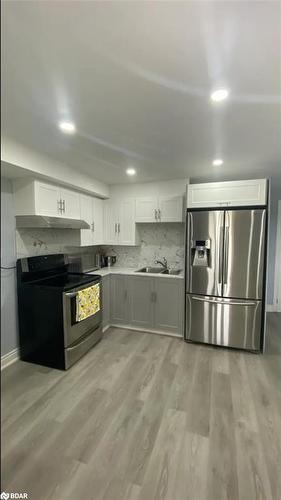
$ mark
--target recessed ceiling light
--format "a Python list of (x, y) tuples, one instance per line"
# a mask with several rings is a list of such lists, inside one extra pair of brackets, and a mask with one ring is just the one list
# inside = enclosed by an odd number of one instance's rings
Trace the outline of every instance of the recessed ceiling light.
[(213, 166), (221, 166), (223, 164), (223, 160), (221, 159), (215, 159), (213, 162)]
[(68, 133), (74, 133), (76, 132), (76, 128), (74, 123), (72, 122), (67, 121), (63, 121), (59, 123), (59, 127), (63, 132)]
[(136, 174), (136, 170), (133, 168), (128, 168), (126, 171), (127, 175), (128, 175), (132, 176)]
[(210, 98), (211, 96), (211, 100), (215, 102), (219, 102), (224, 100), (229, 96), (229, 92), (228, 90), (224, 88), (220, 88), (212, 92)]

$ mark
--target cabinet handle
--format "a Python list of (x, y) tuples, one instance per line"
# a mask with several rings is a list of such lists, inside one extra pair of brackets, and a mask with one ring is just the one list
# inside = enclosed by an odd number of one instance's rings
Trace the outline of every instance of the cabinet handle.
[(158, 209), (158, 218), (160, 222), (161, 220), (161, 211), (162, 210)]
[(155, 215), (155, 219), (157, 222), (157, 210), (156, 209), (154, 211)]
[(94, 233), (95, 229), (95, 224), (96, 223), (92, 222), (92, 230)]
[(115, 235), (117, 232), (117, 223), (115, 223)]
[(120, 223), (118, 223), (118, 233), (120, 233)]
[(157, 295), (156, 292), (151, 292), (151, 302), (156, 302)]
[(57, 200), (58, 207), (58, 211), (60, 215), (61, 213), (61, 200)]

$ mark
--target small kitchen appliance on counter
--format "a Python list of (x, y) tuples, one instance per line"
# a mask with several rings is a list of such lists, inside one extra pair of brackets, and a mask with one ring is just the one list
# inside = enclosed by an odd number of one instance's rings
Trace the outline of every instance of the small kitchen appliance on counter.
[(60, 369), (67, 369), (79, 359), (102, 338), (102, 305), (100, 276), (69, 272), (68, 258), (62, 254), (54, 254), (21, 259), (17, 260), (17, 277), (19, 324), (20, 358), (25, 361)]
[(117, 257), (114, 255), (105, 255), (101, 253), (97, 253), (95, 257), (96, 260), (95, 260), (97, 268), (110, 267), (111, 267), (116, 263)]
[(103, 261), (104, 265), (101, 267), (112, 267), (116, 262), (116, 256), (110, 255), (108, 255), (103, 257)]

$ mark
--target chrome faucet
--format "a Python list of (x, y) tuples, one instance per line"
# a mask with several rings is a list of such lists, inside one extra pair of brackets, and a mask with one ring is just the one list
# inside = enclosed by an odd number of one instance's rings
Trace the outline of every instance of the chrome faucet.
[(168, 267), (167, 259), (164, 257), (163, 256), (163, 261), (157, 260), (155, 260), (155, 264), (161, 264), (159, 265), (163, 266), (164, 269), (167, 269)]

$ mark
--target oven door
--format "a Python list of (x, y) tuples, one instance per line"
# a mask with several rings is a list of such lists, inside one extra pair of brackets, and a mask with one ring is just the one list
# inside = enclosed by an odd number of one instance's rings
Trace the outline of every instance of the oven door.
[[(94, 330), (101, 324), (102, 318), (102, 302), (101, 283), (100, 279), (96, 279), (86, 285), (84, 285), (63, 293), (63, 310), (64, 332), (64, 343), (65, 347), (70, 346), (78, 341), (82, 337)], [(97, 307), (97, 311), (81, 320), (78, 317), (78, 299), (80, 295), (79, 292), (87, 292), (88, 289), (95, 285), (97, 287), (99, 306)]]

